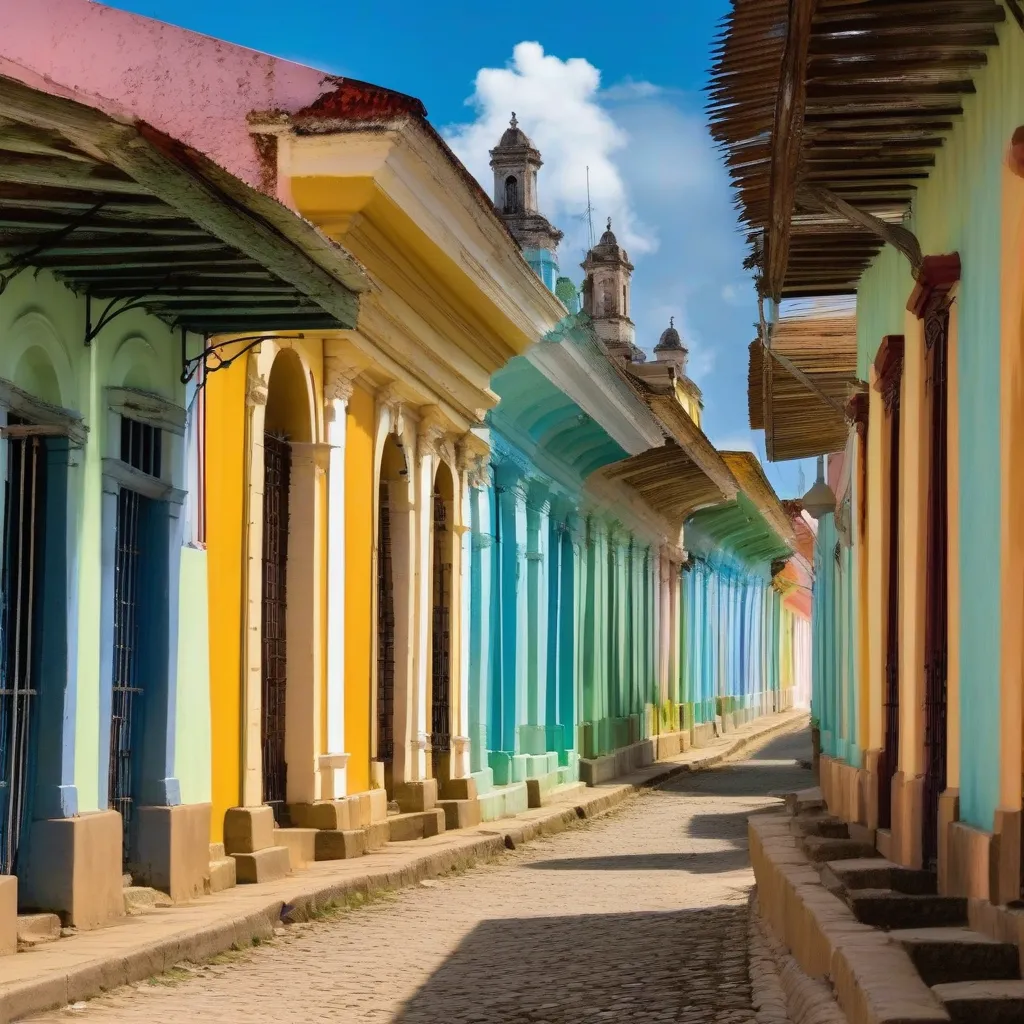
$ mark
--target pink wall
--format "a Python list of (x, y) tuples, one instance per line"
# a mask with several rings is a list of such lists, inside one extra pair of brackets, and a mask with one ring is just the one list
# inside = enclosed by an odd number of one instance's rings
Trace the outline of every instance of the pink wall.
[(323, 72), (87, 0), (0, 0), (0, 74), (54, 94), (74, 97), (114, 116), (144, 121), (201, 152), (255, 188), (260, 185), (258, 154), (246, 126), (246, 115), (252, 111), (276, 109), (294, 114), (337, 86), (341, 80)]

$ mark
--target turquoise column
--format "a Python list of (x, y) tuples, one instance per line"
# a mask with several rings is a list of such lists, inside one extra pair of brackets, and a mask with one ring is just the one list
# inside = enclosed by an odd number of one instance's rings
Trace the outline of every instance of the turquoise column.
[(547, 684), (549, 601), (548, 583), (550, 572), (548, 497), (547, 487), (540, 481), (534, 480), (529, 483), (525, 504), (525, 550), (524, 554), (525, 584), (525, 632), (519, 635), (525, 638), (525, 663), (522, 677), (525, 685), (523, 706), (524, 718), (519, 723), (520, 753), (541, 754), (547, 751)]
[(470, 752), (470, 768), (473, 773), (487, 768), (487, 717), (488, 683), (492, 676), (491, 649), (492, 630), (489, 611), (491, 606), (491, 549), (493, 538), (491, 531), (491, 507), (494, 499), (491, 489), (473, 489), (469, 492), (470, 510), (469, 522), (471, 533), (469, 583), (469, 684), (468, 689)]

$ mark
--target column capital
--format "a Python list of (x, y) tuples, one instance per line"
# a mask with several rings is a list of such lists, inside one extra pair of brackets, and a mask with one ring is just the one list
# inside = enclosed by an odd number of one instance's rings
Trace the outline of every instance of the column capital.
[(352, 395), (357, 380), (362, 372), (362, 368), (344, 363), (334, 358), (330, 358), (325, 361), (324, 396), (325, 403), (329, 405), (337, 401), (348, 402)]
[(246, 406), (266, 406), (268, 394), (268, 383), (264, 376), (250, 369), (247, 377), (246, 392)]

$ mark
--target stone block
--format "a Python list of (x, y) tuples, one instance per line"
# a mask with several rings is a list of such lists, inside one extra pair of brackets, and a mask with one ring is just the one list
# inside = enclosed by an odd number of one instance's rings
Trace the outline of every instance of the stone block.
[(216, 893), (233, 887), (237, 884), (236, 865), (235, 859), (229, 855), (213, 859), (209, 863), (209, 873), (206, 890), (208, 894)]
[(441, 796), (446, 800), (462, 801), (467, 800), (474, 800), (478, 797), (477, 781), (472, 775), (467, 777), (451, 779), (442, 787)]
[(362, 830), (366, 838), (366, 848), (367, 852), (371, 852), (383, 849), (390, 840), (390, 828), (388, 820), (382, 821), (375, 821)]
[(435, 807), (437, 800), (438, 792), (437, 779), (425, 779), (417, 781), (397, 784), (394, 788), (394, 798), (404, 813), (416, 813), (429, 811)]
[(932, 990), (941, 1002), (953, 1024), (1017, 1024), (1024, 1019), (1024, 981), (986, 980), (936, 985)]
[(224, 844), (226, 852), (230, 855), (255, 852), (275, 846), (274, 835), (275, 825), (272, 808), (265, 805), (257, 807), (238, 807), (230, 808), (225, 812), (224, 831)]
[[(347, 798), (293, 804), (289, 806), (289, 814), (292, 825), (299, 828), (330, 830), (345, 830), (358, 826), (358, 822), (354, 825), (352, 821), (353, 801)], [(358, 801), (355, 801), (355, 816), (358, 820)]]
[(304, 867), (316, 860), (316, 835), (319, 830), (315, 828), (304, 828), (293, 827), (289, 828), (274, 828), (274, 845), (286, 847), (289, 852), (290, 866), (293, 871)]
[(232, 855), (236, 863), (236, 877), (238, 884), (251, 884), (275, 880), (285, 877), (291, 873), (290, 854), (287, 847), (279, 846), (269, 846), (256, 851), (245, 853), (236, 853)]
[[(18, 950), (19, 932), (18, 901), (18, 878), (13, 875), (0, 876), (0, 955), (15, 954)], [(42, 918), (50, 918), (54, 915), (32, 915)], [(56, 933), (59, 937), (59, 920)]]
[(445, 813), (445, 831), (476, 827), (481, 823), (481, 812), (479, 800), (475, 798), (459, 800), (439, 800), (437, 807)]
[(56, 912), (64, 924), (84, 930), (100, 927), (124, 915), (122, 857), (122, 824), (120, 813), (108, 810), (62, 819), (52, 819), (33, 822), (28, 830), (25, 865), (20, 880), (18, 897), (23, 909)]
[(350, 859), (361, 856), (367, 852), (367, 830), (320, 830), (316, 832), (315, 843), (315, 861), (331, 860)]
[(966, 928), (925, 928), (909, 930), (894, 930), (889, 933), (890, 939), (903, 947), (926, 984), (930, 986), (946, 983), (987, 980), (1015, 980), (1020, 978), (1019, 952), (1016, 945), (1009, 942), (1000, 942)]
[(387, 823), (389, 830), (389, 842), (401, 842), (427, 838), (445, 832), (445, 813), (442, 809), (436, 807), (426, 811), (404, 813), (390, 816)]
[[(37, 913), (17, 915), (17, 945), (22, 948), (30, 948), (60, 939), (61, 925), (58, 915), (50, 913)], [(0, 950), (1, 953), (9, 950)]]
[(526, 780), (528, 806), (532, 808), (538, 808), (542, 806), (546, 799), (556, 787), (558, 783), (558, 772), (554, 771), (538, 777), (530, 778)]
[(130, 870), (136, 884), (157, 889), (167, 894), (173, 902), (185, 902), (204, 894), (209, 865), (211, 804), (205, 803), (169, 807), (159, 806), (142, 806), (137, 809), (132, 860)]

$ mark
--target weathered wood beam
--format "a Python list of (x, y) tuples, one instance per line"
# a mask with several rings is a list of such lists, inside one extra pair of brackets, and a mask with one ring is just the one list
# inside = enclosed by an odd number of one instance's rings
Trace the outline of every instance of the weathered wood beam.
[(119, 124), (98, 110), (40, 92), (8, 79), (0, 79), (0, 106), (6, 117), (43, 129), (55, 130), (79, 148), (101, 153), (114, 167), (176, 211), (236, 250), (250, 255), (252, 259), (314, 300), (343, 327), (355, 327), (358, 310), (357, 293), (367, 287), (365, 274), (351, 257), (312, 226), (271, 198), (263, 196), (200, 155), (190, 154), (185, 165), (174, 141), (148, 127)]
[(0, 160), (0, 181), (23, 185), (50, 186), (83, 190), (95, 193), (145, 194), (145, 190), (129, 178), (97, 174), (100, 165), (49, 157), (20, 155), (4, 155)]
[(824, 188), (807, 184), (801, 187), (799, 195), (800, 200), (842, 217), (864, 228), (902, 253), (910, 262), (912, 270), (916, 273), (922, 265), (923, 256), (920, 244), (913, 233), (903, 226), (888, 223), (854, 206), (839, 196)]
[(812, 24), (818, 0), (789, 0), (788, 26), (777, 97), (772, 138), (772, 155), (769, 179), (770, 211), (766, 241), (764, 287), (766, 294), (776, 302), (780, 299), (785, 278), (788, 254), (790, 223), (795, 206), (806, 98), (806, 80)]

